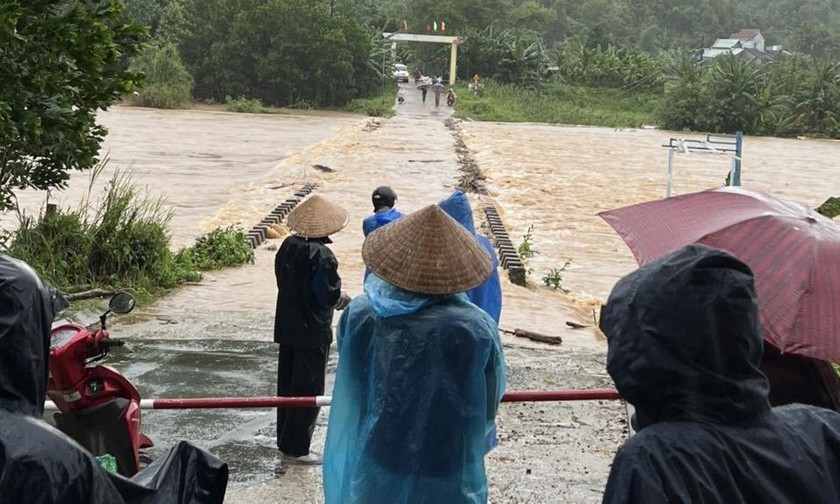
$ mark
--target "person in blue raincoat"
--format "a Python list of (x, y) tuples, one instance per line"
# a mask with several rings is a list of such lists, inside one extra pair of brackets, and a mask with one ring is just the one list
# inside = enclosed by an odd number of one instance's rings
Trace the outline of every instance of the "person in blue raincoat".
[(440, 207), (472, 234), (487, 251), (493, 262), (493, 270), (490, 277), (481, 285), (470, 290), (466, 293), (471, 302), (477, 305), (490, 315), (498, 324), (500, 317), (502, 305), (502, 297), (501, 286), (498, 271), (498, 258), (492, 245), (486, 237), (476, 234), (471, 207), (466, 195), (461, 190), (456, 190), (453, 194), (439, 203)]
[(323, 473), (326, 504), (486, 503), (487, 491), (484, 457), (488, 449), (485, 439), (494, 426), (495, 416), (505, 388), (504, 356), (495, 321), (462, 294), (486, 281), (493, 268), (489, 255), (470, 233), (434, 204), (371, 233), (363, 245), (363, 260), (372, 273), (365, 282), (365, 294), (354, 298), (339, 321), (337, 331), (339, 359), (325, 447)]
[[(374, 213), (363, 220), (363, 232), (365, 237), (377, 229), (389, 223), (401, 218), (405, 215), (399, 211), (395, 207), (397, 196), (394, 190), (387, 186), (380, 186), (373, 191), (371, 198), (374, 209)], [(369, 270), (366, 268), (364, 278), (368, 278)]]
[(404, 214), (398, 211), (395, 207), (397, 196), (395, 192), (388, 186), (380, 186), (373, 191), (371, 198), (374, 210), (374, 213), (368, 217), (363, 222), (363, 230), (364, 236), (368, 236), (372, 232), (380, 227), (404, 216)]

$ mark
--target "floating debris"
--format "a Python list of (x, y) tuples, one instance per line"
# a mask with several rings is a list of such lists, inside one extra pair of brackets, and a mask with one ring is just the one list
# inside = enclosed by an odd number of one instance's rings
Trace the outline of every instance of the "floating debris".
[(369, 132), (377, 130), (381, 125), (378, 119), (369, 119), (365, 125), (363, 129), (364, 131)]

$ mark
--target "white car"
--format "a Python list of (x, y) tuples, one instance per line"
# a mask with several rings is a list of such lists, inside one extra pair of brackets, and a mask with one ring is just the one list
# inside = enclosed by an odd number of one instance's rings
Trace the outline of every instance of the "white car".
[(394, 76), (397, 82), (402, 82), (409, 83), (409, 74), (406, 65), (402, 64), (395, 64)]

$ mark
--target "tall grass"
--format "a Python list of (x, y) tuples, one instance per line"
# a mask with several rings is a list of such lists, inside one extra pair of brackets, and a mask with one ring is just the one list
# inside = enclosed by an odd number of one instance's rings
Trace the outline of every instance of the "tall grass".
[(482, 96), (476, 96), (464, 86), (460, 86), (457, 91), (456, 116), (485, 121), (516, 122), (534, 122), (590, 125), (616, 127), (633, 127), (654, 122), (654, 111), (661, 95), (643, 92), (630, 93), (612, 89), (567, 85), (557, 81), (550, 82), (535, 90), (527, 89), (508, 84), (502, 84), (486, 81)]
[[(91, 201), (91, 190), (79, 207), (45, 212), (37, 217), (21, 216), (18, 228), (8, 242), (8, 254), (27, 262), (45, 279), (62, 290), (82, 286), (101, 286), (131, 288), (140, 295), (156, 295), (183, 282), (200, 280), (202, 271), (251, 261), (254, 255), (241, 231), (234, 228), (217, 229), (199, 240), (196, 245), (175, 254), (170, 250), (169, 224), (171, 219), (171, 211), (162, 198), (139, 192), (127, 172), (117, 172), (108, 183), (99, 201)], [(90, 185), (91, 189), (105, 166), (106, 160), (92, 172)]]

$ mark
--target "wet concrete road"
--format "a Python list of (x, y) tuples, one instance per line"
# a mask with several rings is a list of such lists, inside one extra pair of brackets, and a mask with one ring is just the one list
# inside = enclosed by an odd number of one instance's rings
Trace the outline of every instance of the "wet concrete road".
[[(118, 348), (102, 363), (115, 367), (134, 383), (143, 399), (232, 396), (239, 397), (272, 396), (276, 393), (277, 348), (273, 343), (245, 341), (205, 340), (146, 340), (130, 339), (122, 348)], [(155, 458), (179, 440), (186, 439), (209, 450), (229, 463), (231, 487), (256, 484), (275, 479), (282, 471), (275, 440), (275, 409), (248, 409), (143, 410), (143, 431), (157, 444), (149, 453)], [(337, 356), (333, 352), (328, 365), (327, 390), (331, 392)], [(322, 435), (326, 423), (328, 409), (319, 416), (319, 431)]]

